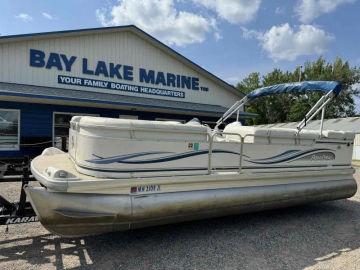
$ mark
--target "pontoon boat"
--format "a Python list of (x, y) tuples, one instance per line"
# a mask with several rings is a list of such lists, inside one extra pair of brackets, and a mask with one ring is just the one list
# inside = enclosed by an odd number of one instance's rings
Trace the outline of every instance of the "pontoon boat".
[[(65, 153), (55, 148), (48, 148), (31, 162), (32, 175), (41, 183), (41, 187), (26, 186), (25, 190), (42, 225), (50, 231), (67, 237), (97, 234), (169, 223), (297, 205), (307, 203), (348, 198), (355, 194), (357, 187), (353, 177), (354, 170), (351, 166), (354, 133), (341, 131), (323, 130), (321, 124), (318, 131), (303, 130), (304, 125), (321, 112), (323, 120), (326, 105), (339, 94), (341, 87), (338, 82), (303, 82), (276, 85), (255, 90), (233, 105), (219, 120), (214, 130), (195, 119), (187, 123), (117, 119), (83, 116), (74, 116), (71, 121), (69, 136), (69, 152)], [(248, 102), (258, 97), (290, 92), (303, 93), (307, 91), (320, 91), (325, 93), (299, 124), (297, 129), (263, 128), (242, 125), (238, 121), (228, 124), (221, 132), (218, 127), (235, 114)]]

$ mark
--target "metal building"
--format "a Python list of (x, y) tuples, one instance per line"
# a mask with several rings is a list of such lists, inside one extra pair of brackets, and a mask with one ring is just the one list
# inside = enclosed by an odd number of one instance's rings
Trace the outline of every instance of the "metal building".
[[(211, 125), (231, 105), (244, 95), (232, 86), (207, 71), (133, 25), (116, 27), (87, 29), (0, 37), (0, 157), (8, 156), (37, 155), (43, 148), (53, 145), (66, 148), (69, 120), (75, 114), (155, 120), (170, 120), (187, 121), (196, 116), (204, 123)], [(241, 118), (252, 116), (243, 112)]]

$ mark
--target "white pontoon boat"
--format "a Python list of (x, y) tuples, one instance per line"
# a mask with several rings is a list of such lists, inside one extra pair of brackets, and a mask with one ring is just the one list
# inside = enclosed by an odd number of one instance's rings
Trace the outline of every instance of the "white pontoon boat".
[[(195, 120), (186, 123), (115, 119), (83, 116), (74, 116), (71, 121), (69, 144), (69, 154), (50, 147), (31, 162), (31, 171), (42, 187), (24, 187), (41, 224), (50, 231), (63, 236), (81, 236), (203, 218), (297, 205), (306, 203), (347, 198), (355, 194), (357, 187), (353, 177), (351, 162), (354, 134), (342, 131), (323, 130), (321, 125), (318, 131), (302, 130), (307, 122), (321, 111), (323, 120), (325, 107), (331, 99), (339, 94), (341, 87), (338, 82), (302, 82), (265, 87), (255, 90), (233, 105), (217, 123), (217, 127), (213, 130)], [(242, 125), (237, 121), (226, 125), (223, 131), (218, 131), (218, 126), (238, 112), (243, 105), (258, 97), (293, 91), (303, 93), (310, 91), (321, 91), (325, 93), (299, 124), (297, 129), (263, 128)]]

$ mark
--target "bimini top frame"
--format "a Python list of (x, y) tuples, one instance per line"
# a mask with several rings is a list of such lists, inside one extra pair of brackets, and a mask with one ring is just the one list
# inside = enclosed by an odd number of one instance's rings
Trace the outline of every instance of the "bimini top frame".
[(325, 106), (330, 102), (332, 98), (337, 96), (341, 90), (341, 83), (334, 81), (303, 81), (305, 82), (288, 83), (259, 88), (253, 91), (248, 94), (242, 99), (238, 101), (225, 112), (221, 118), (217, 121), (216, 125), (215, 130), (217, 130), (219, 126), (236, 112), (237, 114), (237, 121), (238, 121), (240, 109), (248, 102), (260, 97), (271, 95), (278, 95), (278, 94), (294, 92), (297, 93), (303, 93), (315, 91), (319, 91), (325, 93), (318, 101), (309, 111), (301, 122), (297, 126), (298, 133), (306, 126), (307, 122), (311, 120), (322, 110), (322, 114), (320, 128), (320, 134), (322, 134), (323, 122), (325, 110)]

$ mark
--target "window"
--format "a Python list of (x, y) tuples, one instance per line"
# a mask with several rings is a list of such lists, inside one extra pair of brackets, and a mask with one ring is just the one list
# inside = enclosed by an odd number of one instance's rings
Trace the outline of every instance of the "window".
[(68, 151), (68, 138), (69, 134), (70, 122), (72, 117), (77, 115), (98, 116), (98, 115), (85, 114), (79, 113), (54, 112), (53, 117), (53, 145), (58, 148), (64, 151)]
[(0, 150), (19, 150), (20, 140), (20, 110), (0, 109)]

